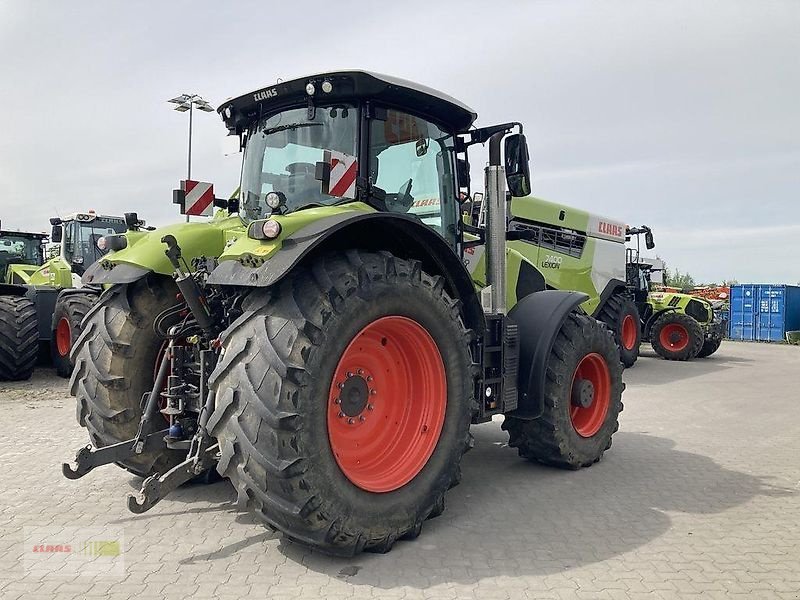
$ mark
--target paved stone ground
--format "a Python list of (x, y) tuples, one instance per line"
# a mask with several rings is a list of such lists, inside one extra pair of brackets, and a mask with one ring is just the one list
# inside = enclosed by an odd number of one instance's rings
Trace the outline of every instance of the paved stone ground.
[[(59, 464), (85, 442), (85, 432), (77, 426), (65, 382), (44, 368), (25, 384), (0, 384), (0, 592), (1, 600), (68, 598), (317, 598), (549, 598), (558, 599), (695, 598), (800, 598), (800, 431), (798, 383), (800, 348), (726, 342), (714, 358), (688, 363), (669, 363), (647, 353), (626, 375), (625, 412), (612, 449), (600, 464), (579, 472), (562, 472), (519, 460), (497, 421), (475, 428), (476, 448), (465, 457), (463, 483), (449, 493), (445, 515), (428, 522), (419, 540), (399, 543), (390, 554), (331, 559), (285, 541), (235, 510), (232, 490), (226, 482), (182, 488), (145, 515), (131, 515), (124, 506), (125, 493), (139, 487), (139, 480), (114, 467), (105, 467), (76, 482), (62, 478)], [(113, 526), (124, 530), (124, 575), (111, 579), (57, 572), (33, 572), (24, 568), (25, 526), (47, 526), (56, 534), (65, 527)]]

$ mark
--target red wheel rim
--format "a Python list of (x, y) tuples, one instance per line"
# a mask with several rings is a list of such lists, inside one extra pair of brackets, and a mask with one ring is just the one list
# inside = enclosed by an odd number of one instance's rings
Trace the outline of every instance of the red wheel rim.
[[(570, 418), (574, 429), (582, 437), (591, 437), (599, 431), (605, 420), (610, 405), (611, 387), (611, 378), (608, 366), (604, 358), (599, 353), (590, 353), (583, 357), (576, 368), (572, 380), (570, 391), (571, 396), (570, 409)], [(579, 403), (577, 398), (583, 396), (584, 403)]]
[(361, 330), (346, 348), (335, 370), (329, 391), (327, 417), (329, 442), (338, 466), (350, 482), (366, 491), (382, 493), (398, 489), (413, 479), (426, 465), (436, 446), (444, 424), (447, 401), (447, 388), (444, 364), (436, 343), (427, 331), (415, 321), (405, 317), (390, 316), (378, 319)]
[(56, 329), (56, 346), (59, 356), (66, 357), (69, 355), (71, 348), (71, 329), (69, 321), (66, 317), (62, 317), (58, 322)]
[(662, 328), (659, 337), (661, 345), (671, 351), (678, 352), (686, 348), (689, 343), (689, 334), (685, 327), (676, 323), (669, 323)]
[(622, 345), (627, 350), (632, 350), (636, 344), (637, 332), (637, 326), (636, 319), (631, 315), (626, 315), (622, 323), (621, 333)]

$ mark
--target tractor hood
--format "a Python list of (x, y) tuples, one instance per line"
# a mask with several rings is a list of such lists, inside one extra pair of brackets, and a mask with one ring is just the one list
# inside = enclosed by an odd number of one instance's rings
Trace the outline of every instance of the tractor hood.
[(625, 243), (625, 224), (619, 221), (568, 206), (540, 199), (532, 196), (512, 199), (511, 216), (547, 225), (570, 229), (585, 233), (589, 236), (621, 243)]
[(105, 257), (88, 268), (81, 279), (86, 284), (128, 283), (136, 280), (149, 272), (165, 275), (172, 275), (173, 269), (165, 253), (166, 245), (160, 240), (167, 235), (174, 236), (182, 251), (182, 256), (189, 265), (194, 258), (220, 256), (229, 241), (246, 234), (245, 227), (238, 216), (216, 218), (209, 222), (181, 223), (163, 227), (151, 232), (131, 231), (121, 235), (127, 242), (126, 248), (116, 251), (110, 251)]

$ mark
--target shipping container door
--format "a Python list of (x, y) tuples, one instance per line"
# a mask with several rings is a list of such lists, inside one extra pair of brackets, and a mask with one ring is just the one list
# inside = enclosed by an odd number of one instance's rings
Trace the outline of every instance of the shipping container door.
[(736, 340), (756, 340), (755, 335), (756, 329), (755, 324), (757, 303), (755, 297), (755, 290), (756, 286), (750, 285), (738, 285), (731, 288), (731, 305), (730, 338)]
[(782, 286), (764, 284), (760, 286), (759, 294), (758, 317), (758, 330), (757, 339), (761, 341), (783, 341), (784, 324), (785, 288)]

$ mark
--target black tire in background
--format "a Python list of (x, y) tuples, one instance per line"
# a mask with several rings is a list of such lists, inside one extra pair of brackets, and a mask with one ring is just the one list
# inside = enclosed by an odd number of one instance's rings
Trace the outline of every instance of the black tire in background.
[(668, 360), (682, 361), (694, 359), (698, 354), (703, 344), (704, 336), (701, 326), (695, 319), (683, 313), (676, 311), (668, 311), (659, 316), (653, 324), (650, 331), (650, 341), (655, 352), (660, 356)]
[(54, 308), (53, 321), (55, 325), (51, 336), (50, 350), (53, 363), (59, 376), (67, 378), (71, 375), (74, 365), (71, 356), (71, 351), (82, 331), (81, 324), (84, 318), (98, 298), (98, 294), (93, 292), (74, 292), (59, 297)]
[[(506, 416), (502, 426), (509, 434), (509, 446), (517, 448), (520, 456), (552, 466), (569, 469), (587, 467), (599, 461), (606, 450), (611, 446), (613, 434), (619, 429), (618, 417), (623, 408), (621, 397), (625, 386), (622, 380), (623, 370), (612, 334), (605, 324), (583, 314), (571, 313), (558, 333), (547, 363), (543, 413), (538, 419), (526, 420)], [(592, 406), (582, 409), (590, 411), (592, 419), (581, 419), (585, 414), (580, 412), (575, 404), (575, 395), (588, 391), (581, 388), (582, 378), (577, 377), (586, 366), (603, 378), (603, 384), (594, 388), (596, 394)]]
[(641, 327), (640, 316), (635, 303), (630, 299), (620, 294), (614, 294), (606, 302), (598, 314), (597, 319), (606, 324), (613, 333), (615, 341), (619, 349), (620, 359), (624, 367), (628, 368), (633, 366), (638, 358), (641, 339)]
[[(86, 316), (81, 334), (75, 343), (73, 354), (75, 365), (70, 382), (70, 392), (77, 400), (77, 418), (80, 425), (88, 429), (90, 439), (97, 448), (134, 438), (142, 413), (142, 397), (153, 385), (156, 359), (163, 340), (153, 331), (153, 320), (164, 310), (174, 305), (176, 289), (172, 280), (164, 277), (149, 276), (130, 284), (117, 285), (103, 293)], [(137, 475), (144, 476), (165, 472), (180, 461), (186, 453), (168, 451), (163, 453), (143, 453), (127, 460), (120, 465)]]
[(38, 318), (35, 303), (25, 296), (0, 296), (0, 380), (8, 380), (13, 381), (29, 379), (35, 367), (39, 352)]
[[(220, 441), (221, 457), (217, 470), (232, 481), (238, 492), (240, 505), (248, 507), (256, 516), (292, 539), (333, 555), (352, 555), (362, 551), (387, 552), (397, 539), (417, 537), (425, 520), (443, 512), (445, 492), (460, 480), (460, 458), (473, 442), (468, 428), (475, 408), (474, 391), (475, 370), (469, 351), (471, 335), (462, 322), (458, 304), (443, 290), (443, 280), (423, 272), (418, 262), (401, 259), (390, 254), (350, 251), (321, 257), (307, 268), (299, 267), (272, 289), (254, 291), (243, 301), (244, 314), (222, 334), (223, 354), (209, 383), (216, 394), (216, 409), (208, 423), (211, 433)], [(438, 351), (446, 387), (440, 432), (432, 451), (408, 482), (380, 493), (368, 491), (349, 474), (332, 448), (335, 441), (331, 401), (341, 361), (364, 330), (383, 319), (406, 318), (426, 331)], [(413, 451), (415, 447), (375, 448), (375, 461)], [(376, 373), (374, 381), (364, 374), (375, 388), (377, 402), (388, 391)], [(414, 384), (424, 387), (428, 382), (424, 368)], [(376, 436), (395, 427), (388, 424), (375, 430)], [(394, 341), (390, 336), (379, 343), (391, 347)], [(369, 422), (374, 413), (363, 412)], [(406, 403), (417, 399), (409, 394)], [(356, 427), (360, 416), (353, 414)], [(343, 388), (341, 406), (345, 408)]]
[(696, 357), (697, 358), (705, 358), (715, 353), (719, 348), (723, 339), (711, 339), (704, 341), (702, 346)]

